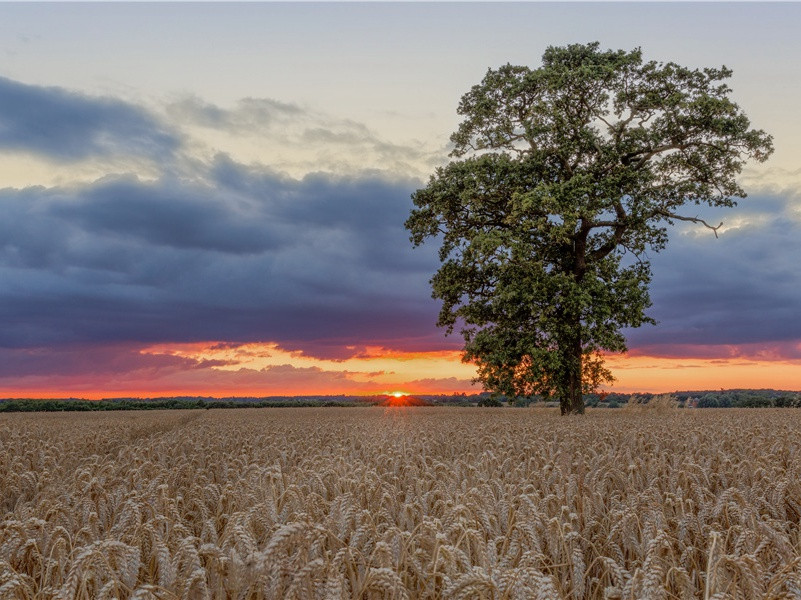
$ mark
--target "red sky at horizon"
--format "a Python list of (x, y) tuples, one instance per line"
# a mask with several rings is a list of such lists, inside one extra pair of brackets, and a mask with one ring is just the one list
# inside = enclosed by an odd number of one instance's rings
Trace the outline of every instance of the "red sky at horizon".
[[(17, 378), (0, 386), (0, 398), (53, 398), (76, 397), (90, 399), (113, 397), (202, 396), (211, 397), (256, 396), (370, 395), (394, 393), (427, 394), (478, 393), (482, 387), (469, 384), (474, 372), (472, 366), (461, 362), (459, 351), (409, 352), (389, 351), (376, 347), (369, 348), (348, 359), (323, 359), (281, 349), (277, 344), (222, 344), (214, 343), (160, 344), (137, 349), (135, 355), (158, 361), (142, 367), (122, 368), (122, 361), (115, 361), (116, 372), (108, 374), (37, 375)], [(774, 356), (762, 357), (735, 356), (727, 357), (658, 357), (635, 351), (627, 355), (609, 355), (606, 360), (617, 380), (607, 391), (664, 393), (683, 390), (752, 389), (770, 388), (794, 391), (801, 389), (798, 380), (801, 361)]]

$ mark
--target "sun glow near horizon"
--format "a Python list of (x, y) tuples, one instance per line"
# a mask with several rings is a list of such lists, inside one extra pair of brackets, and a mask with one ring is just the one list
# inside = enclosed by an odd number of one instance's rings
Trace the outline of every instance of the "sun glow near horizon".
[[(470, 383), (476, 375), (474, 365), (462, 363), (460, 351), (409, 352), (368, 346), (347, 359), (320, 358), (281, 348), (277, 343), (241, 344), (206, 342), (187, 344), (162, 344), (140, 347), (115, 360), (116, 373), (79, 375), (21, 375), (13, 378), (5, 377), (0, 384), (0, 398), (53, 398), (76, 397), (95, 399), (110, 397), (204, 396), (208, 397), (341, 395), (364, 396), (386, 396), (397, 402), (413, 396), (461, 393), (474, 394), (483, 391), (480, 385)], [(705, 390), (747, 388), (801, 389), (801, 361), (763, 353), (748, 357), (732, 355), (722, 358), (664, 357), (633, 353), (629, 355), (607, 355), (607, 364), (617, 379), (612, 386), (605, 386), (604, 391), (663, 393), (684, 390)], [(134, 363), (123, 375), (125, 361), (131, 360), (145, 360), (145, 368)]]

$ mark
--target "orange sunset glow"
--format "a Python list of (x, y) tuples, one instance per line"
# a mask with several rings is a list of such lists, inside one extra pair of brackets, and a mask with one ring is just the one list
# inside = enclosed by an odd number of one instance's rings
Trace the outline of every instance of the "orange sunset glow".
[(664, 358), (644, 356), (613, 356), (606, 359), (617, 380), (609, 389), (621, 392), (652, 392), (656, 393), (685, 390), (750, 389), (763, 389), (797, 390), (801, 387), (801, 361), (779, 360), (718, 359)]
[[(275, 343), (225, 344), (210, 342), (203, 343), (152, 345), (128, 351), (115, 361), (117, 372), (110, 376), (38, 375), (17, 378), (0, 386), (0, 397), (29, 397), (54, 398), (71, 396), (92, 399), (107, 397), (203, 396), (216, 397), (251, 396), (386, 395), (402, 403), (406, 397), (425, 394), (479, 393), (481, 385), (471, 383), (476, 368), (462, 362), (460, 351), (402, 352), (368, 346), (349, 358), (325, 359), (283, 349)], [(635, 354), (631, 355), (610, 355), (605, 358), (616, 378), (614, 385), (605, 387), (608, 391), (657, 393), (684, 390), (749, 388), (798, 389), (801, 361), (777, 357), (749, 358), (706, 358), (660, 357)], [(128, 370), (121, 368), (127, 359), (135, 362)], [(135, 360), (148, 360), (145, 367), (137, 366)]]

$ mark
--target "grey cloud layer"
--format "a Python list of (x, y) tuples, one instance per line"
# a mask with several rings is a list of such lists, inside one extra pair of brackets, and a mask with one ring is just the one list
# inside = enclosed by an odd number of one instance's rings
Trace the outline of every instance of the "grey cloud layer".
[(629, 333), (628, 338), (632, 347), (647, 347), (656, 352), (671, 353), (671, 347), (684, 345), (757, 344), (769, 345), (801, 340), (801, 202), (793, 196), (755, 195), (741, 201), (740, 206), (730, 210), (707, 211), (708, 221), (743, 225), (725, 230), (717, 240), (708, 230), (683, 227), (673, 233), (668, 250), (651, 258), (655, 276), (652, 287), (653, 306), (649, 313), (660, 322), (657, 326), (645, 326)]
[[(437, 266), (433, 246), (412, 250), (402, 224), (408, 211), (412, 182), (392, 183), (377, 178), (337, 179), (316, 174), (298, 182), (221, 157), (210, 167), (206, 186), (173, 181), (143, 182), (130, 178), (109, 178), (74, 190), (33, 188), (1, 191), (0, 254), (0, 307), (4, 320), (0, 346), (33, 346), (64, 342), (139, 342), (213, 340), (271, 340), (321, 356), (337, 356), (343, 346), (381, 343), (396, 347), (445, 346), (433, 325), (436, 309), (426, 282)], [(653, 257), (652, 315), (661, 323), (629, 332), (630, 345), (665, 353), (677, 345), (766, 344), (801, 339), (801, 223), (791, 215), (792, 202), (776, 198), (754, 198), (727, 216), (760, 217), (762, 222), (727, 231), (719, 237), (675, 232), (668, 250)], [(457, 337), (444, 344), (458, 345)]]
[(0, 222), (0, 273), (4, 282), (0, 301), (6, 324), (0, 333), (1, 346), (34, 346), (57, 342), (210, 340), (281, 340), (290, 345), (335, 338), (340, 346), (365, 341), (431, 337), (435, 310), (425, 284), (436, 262), (432, 250), (412, 251), (402, 224), (408, 211), (410, 183), (390, 183), (377, 178), (357, 180), (312, 176), (300, 181), (286, 179), (267, 171), (238, 165), (221, 156), (210, 168), (207, 185), (182, 183), (169, 179), (146, 183), (130, 177), (108, 178), (77, 189), (0, 190), (0, 206), (7, 217)]
[(0, 149), (37, 153), (58, 161), (72, 162), (94, 156), (119, 155), (138, 155), (163, 160), (171, 155), (179, 145), (179, 139), (148, 112), (134, 105), (112, 98), (89, 97), (62, 89), (28, 85), (0, 77)]

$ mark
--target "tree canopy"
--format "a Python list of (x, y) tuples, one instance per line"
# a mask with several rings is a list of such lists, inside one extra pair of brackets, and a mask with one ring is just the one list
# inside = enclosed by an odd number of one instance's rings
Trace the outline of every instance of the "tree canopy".
[(732, 206), (746, 194), (735, 180), (747, 159), (763, 161), (772, 153), (772, 138), (761, 130), (751, 129), (749, 119), (730, 98), (731, 89), (723, 82), (732, 75), (727, 67), (691, 69), (669, 62), (643, 61), (641, 49), (605, 51), (596, 43), (547, 48), (539, 68), (508, 65), (489, 70), (482, 81), (462, 97), (457, 112), (464, 118), (453, 136), (452, 160), (433, 174), (427, 186), (413, 193), (414, 208), (405, 224), (416, 246), (433, 237), (441, 242), (439, 254), (442, 265), (431, 280), (433, 296), (443, 301), (437, 324), (452, 332), (458, 325), (465, 340), (465, 359), (478, 365), (478, 378), (487, 389), (510, 395), (540, 395), (559, 398), (563, 413), (584, 412), (582, 395), (613, 379), (601, 353), (626, 351), (622, 329), (653, 321), (647, 316), (651, 268), (644, 251), (663, 249), (667, 242), (667, 227), (679, 219), (718, 229), (684, 209), (691, 205)]

